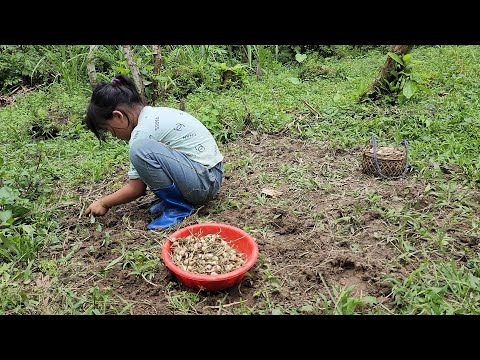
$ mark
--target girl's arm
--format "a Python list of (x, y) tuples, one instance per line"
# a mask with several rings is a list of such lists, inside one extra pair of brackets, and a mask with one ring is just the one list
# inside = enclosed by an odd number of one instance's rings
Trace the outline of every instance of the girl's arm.
[(85, 214), (86, 215), (102, 216), (106, 214), (111, 207), (122, 204), (132, 201), (145, 194), (146, 186), (144, 182), (140, 179), (135, 179), (130, 181), (120, 189), (115, 192), (95, 201), (86, 209)]

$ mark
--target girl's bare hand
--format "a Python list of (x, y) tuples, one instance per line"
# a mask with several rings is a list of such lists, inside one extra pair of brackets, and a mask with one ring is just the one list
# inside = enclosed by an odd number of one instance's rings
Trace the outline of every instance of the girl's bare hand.
[(86, 208), (85, 215), (103, 216), (107, 213), (109, 209), (105, 208), (100, 202), (101, 201), (94, 201), (92, 204), (91, 203), (87, 209)]

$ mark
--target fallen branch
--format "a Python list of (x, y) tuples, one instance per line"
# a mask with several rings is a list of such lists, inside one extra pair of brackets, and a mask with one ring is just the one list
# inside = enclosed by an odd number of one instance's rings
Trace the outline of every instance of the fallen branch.
[(22, 87), (18, 86), (12, 91), (10, 91), (12, 92), (8, 95), (11, 96), (17, 92), (17, 91)]
[(146, 278), (142, 273), (141, 277), (148, 283), (156, 287), (160, 286), (152, 282), (147, 279)]
[(320, 116), (320, 113), (311, 105), (305, 100), (302, 102), (315, 114), (319, 116)]

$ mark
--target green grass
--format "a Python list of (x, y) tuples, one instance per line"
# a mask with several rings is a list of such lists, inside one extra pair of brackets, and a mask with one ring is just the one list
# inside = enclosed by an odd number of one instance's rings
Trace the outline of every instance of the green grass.
[(452, 261), (433, 262), (427, 261), (403, 280), (392, 279), (393, 287), (393, 296), (397, 313), (404, 314), (442, 315), (447, 314), (480, 314), (480, 309), (478, 305), (480, 301), (480, 270), (478, 258), (462, 265)]
[[(256, 79), (253, 68), (249, 68), (243, 87), (220, 90), (205, 85), (186, 96), (185, 109), (201, 120), (221, 142), (234, 141), (248, 127), (260, 132), (277, 132), (289, 126), (290, 131), (300, 137), (327, 140), (334, 146), (347, 148), (367, 144), (372, 134), (382, 143), (398, 145), (403, 138), (408, 141), (410, 163), (415, 171), (430, 184), (422, 195), (432, 200), (432, 208), (445, 214), (440, 225), (428, 210), (417, 208), (413, 200), (400, 209), (386, 208), (382, 199), (374, 193), (362, 195), (365, 201), (377, 211), (385, 221), (399, 229), (386, 240), (399, 249), (399, 259), (407, 262), (415, 259), (423, 264), (404, 279), (392, 279), (394, 308), (387, 310), (378, 307), (374, 310), (388, 313), (439, 314), (480, 313), (478, 260), (464, 248), (455, 248), (448, 232), (461, 224), (466, 230), (465, 236), (479, 236), (478, 205), (470, 200), (470, 190), (479, 188), (480, 180), (480, 163), (477, 158), (480, 147), (480, 46), (446, 46), (415, 46), (411, 57), (417, 61), (416, 70), (425, 75), (430, 93), (418, 92), (403, 106), (386, 102), (357, 102), (358, 97), (374, 78), (385, 60), (385, 53), (375, 49), (359, 54), (345, 48), (345, 57), (318, 58), (318, 62), (334, 70), (331, 75), (306, 81), (299, 80), (302, 68), (297, 62), (283, 65), (269, 59), (264, 65), (261, 80)], [(0, 185), (17, 189), (11, 197), (0, 197), (0, 214), (5, 220), (0, 229), (0, 313), (127, 313), (131, 306), (107, 289), (91, 288), (84, 292), (63, 288), (58, 281), (69, 257), (51, 258), (48, 249), (62, 243), (66, 236), (57, 220), (60, 213), (57, 203), (74, 200), (70, 190), (77, 187), (90, 187), (112, 176), (128, 162), (127, 143), (113, 139), (101, 144), (81, 123), (90, 94), (81, 77), (72, 67), (67, 79), (17, 97), (15, 105), (0, 108)], [(300, 309), (282, 309), (272, 302), (271, 294), (279, 283), (267, 267), (263, 273), (263, 287), (255, 294), (259, 304), (253, 309), (242, 303), (239, 313), (273, 314), (278, 313), (360, 313), (374, 305), (370, 298), (354, 298), (349, 288), (332, 288)], [(136, 248), (125, 253), (120, 264), (132, 273), (151, 282), (158, 258), (144, 248)], [(307, 165), (295, 168), (279, 164), (279, 177), (302, 188), (315, 190), (318, 186)], [(168, 288), (169, 306), (175, 314), (193, 312), (200, 299), (191, 293), (184, 293)], [(52, 287), (38, 292), (28, 287), (34, 272), (50, 276)], [(229, 171), (246, 172), (255, 158), (228, 163)], [(442, 168), (456, 166), (461, 170), (451, 174), (451, 183), (443, 178)], [(29, 210), (15, 218), (6, 213), (20, 204)], [(168, 96), (158, 105), (178, 107), (178, 100)], [(57, 303), (41, 305), (46, 291)], [(234, 199), (223, 208), (239, 207)], [(260, 180), (267, 184), (278, 180), (265, 177)], [(313, 113), (303, 102), (308, 102), (319, 114)], [(468, 259), (467, 264), (456, 261), (462, 256)], [(454, 249), (458, 257), (452, 260), (449, 254)], [(260, 194), (256, 203), (266, 202)]]

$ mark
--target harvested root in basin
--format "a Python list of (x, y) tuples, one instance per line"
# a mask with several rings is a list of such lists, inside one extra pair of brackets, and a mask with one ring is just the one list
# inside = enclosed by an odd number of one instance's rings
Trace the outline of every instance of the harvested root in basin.
[(184, 270), (192, 273), (214, 275), (231, 272), (243, 266), (246, 262), (242, 253), (233, 248), (218, 234), (211, 234), (204, 236), (198, 236), (193, 234), (183, 238), (171, 239), (171, 252), (170, 256), (173, 263)]

